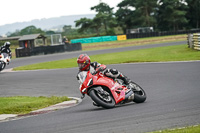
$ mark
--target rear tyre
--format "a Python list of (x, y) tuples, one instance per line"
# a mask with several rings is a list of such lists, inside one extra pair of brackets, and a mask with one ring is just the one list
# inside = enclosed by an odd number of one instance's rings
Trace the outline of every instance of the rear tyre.
[(131, 81), (131, 83), (130, 84), (134, 87), (131, 88), (134, 93), (134, 97), (133, 101), (136, 103), (143, 103), (146, 99), (146, 94), (144, 90), (141, 88), (143, 87), (141, 87), (137, 84)]
[(109, 109), (115, 107), (115, 101), (111, 94), (110, 93), (102, 89), (101, 89), (102, 91), (97, 90), (93, 89), (89, 92), (89, 95), (94, 102), (98, 105), (102, 106), (104, 108)]

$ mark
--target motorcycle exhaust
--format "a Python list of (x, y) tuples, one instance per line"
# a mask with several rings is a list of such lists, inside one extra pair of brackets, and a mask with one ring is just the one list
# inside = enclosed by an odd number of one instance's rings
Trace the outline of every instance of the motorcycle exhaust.
[(125, 101), (128, 102), (135, 100), (134, 99), (134, 94), (132, 90), (130, 89), (126, 92), (125, 97)]

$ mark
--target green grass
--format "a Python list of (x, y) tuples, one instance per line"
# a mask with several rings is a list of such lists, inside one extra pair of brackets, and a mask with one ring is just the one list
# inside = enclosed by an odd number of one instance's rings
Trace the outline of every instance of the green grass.
[(70, 100), (69, 98), (65, 96), (61, 97), (52, 96), (50, 97), (42, 97), (44, 96), (36, 97), (18, 96), (14, 97), (0, 97), (0, 114), (25, 114), (35, 110), (50, 106), (61, 102)]
[(193, 126), (182, 128), (176, 129), (172, 129), (160, 131), (150, 132), (153, 133), (200, 133), (200, 125), (196, 125), (198, 126)]
[(104, 42), (92, 43), (86, 43), (82, 44), (83, 51), (84, 50), (97, 50), (101, 49), (116, 48), (122, 47), (144, 45), (148, 45), (158, 43), (162, 43), (178, 41), (182, 41), (186, 40), (187, 36), (188, 35), (183, 34), (183, 35), (164, 36), (158, 37), (153, 37), (141, 38), (127, 39), (129, 40), (113, 41)]
[(112, 44), (113, 42), (113, 44), (125, 42), (143, 41), (157, 40), (161, 41), (159, 40), (174, 41), (176, 38), (176, 41), (178, 37), (180, 39), (177, 41), (181, 40), (186, 40), (187, 38), (188, 37), (184, 34), (182, 35), (177, 35), (167, 36), (153, 37), (139, 38), (130, 39), (118, 41), (112, 41), (104, 42), (90, 43), (85, 43), (82, 45), (93, 45), (104, 44), (108, 44), (106, 43)]
[[(103, 64), (114, 64), (125, 63), (144, 62), (151, 62), (180, 61), (196, 60), (200, 60), (200, 51), (192, 50), (188, 48), (186, 44), (182, 44), (184, 45), (167, 46), (163, 47), (150, 48), (146, 49), (136, 50), (121, 52), (105, 54), (96, 55), (90, 56), (91, 60), (99, 62)], [(46, 69), (53, 69), (66, 68), (77, 67), (76, 58), (72, 58), (72, 59), (61, 60), (57, 61), (47, 62), (36, 64), (18, 67), (13, 69), (16, 70), (27, 70)]]

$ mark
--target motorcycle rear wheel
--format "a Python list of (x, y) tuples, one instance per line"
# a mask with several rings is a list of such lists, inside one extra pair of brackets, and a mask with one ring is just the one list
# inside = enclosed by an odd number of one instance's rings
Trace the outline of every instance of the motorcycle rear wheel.
[(144, 90), (141, 88), (143, 87), (141, 87), (137, 84), (132, 81), (131, 82), (134, 86), (134, 88), (131, 88), (134, 93), (134, 97), (133, 102), (137, 103), (141, 103), (145, 102), (146, 98), (146, 94)]
[(103, 107), (104, 108), (109, 109), (115, 107), (115, 101), (113, 97), (111, 97), (113, 96), (109, 94), (110, 93), (104, 90), (106, 93), (107, 94), (108, 94), (110, 95), (104, 96), (106, 95), (103, 95), (96, 90), (94, 89), (92, 89), (89, 93), (90, 96), (93, 101), (97, 104)]

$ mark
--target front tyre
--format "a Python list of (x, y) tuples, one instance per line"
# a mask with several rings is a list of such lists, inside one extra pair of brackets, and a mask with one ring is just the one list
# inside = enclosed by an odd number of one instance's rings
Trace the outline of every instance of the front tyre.
[(110, 93), (104, 90), (103, 89), (99, 90), (92, 89), (89, 93), (89, 95), (94, 102), (98, 105), (102, 106), (104, 108), (109, 109), (114, 107), (115, 105), (115, 101), (111, 94)]
[(5, 63), (0, 61), (0, 71), (2, 71), (5, 67), (6, 64)]

